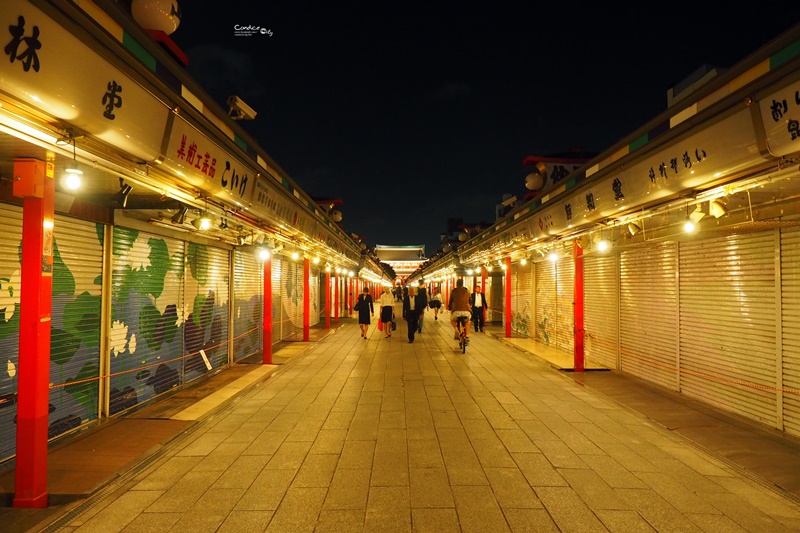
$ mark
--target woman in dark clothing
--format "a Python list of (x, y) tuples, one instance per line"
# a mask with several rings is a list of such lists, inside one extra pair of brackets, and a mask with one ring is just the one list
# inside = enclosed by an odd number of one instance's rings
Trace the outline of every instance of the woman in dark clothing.
[(357, 302), (358, 308), (358, 321), (361, 331), (361, 336), (366, 340), (367, 331), (370, 323), (371, 323), (371, 317), (374, 316), (374, 312), (373, 299), (369, 293), (369, 289), (365, 287)]

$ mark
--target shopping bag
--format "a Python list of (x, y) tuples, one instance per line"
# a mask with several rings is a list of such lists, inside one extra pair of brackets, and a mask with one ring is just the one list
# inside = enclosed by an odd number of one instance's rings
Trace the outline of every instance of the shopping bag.
[(392, 324), (392, 331), (395, 331), (397, 328), (397, 324), (395, 319), (393, 317)]
[(379, 320), (378, 321), (378, 330), (381, 331), (382, 331), (383, 327), (383, 322)]

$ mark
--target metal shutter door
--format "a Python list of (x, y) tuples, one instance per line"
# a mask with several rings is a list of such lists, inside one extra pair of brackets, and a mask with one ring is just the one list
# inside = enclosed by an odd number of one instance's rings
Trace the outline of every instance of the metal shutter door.
[(52, 305), (50, 372), (51, 391), (49, 397), (51, 408), (48, 437), (52, 438), (99, 417), (99, 404), (101, 305), (104, 225), (56, 215), (54, 237), (55, 242)]
[[(489, 286), (487, 297), (488, 308), (487, 317), (487, 323), (495, 323), (504, 324), (503, 316), (504, 312), (504, 276), (500, 273), (491, 272), (487, 278)], [(443, 300), (443, 305), (446, 306), (447, 302)], [(532, 328), (532, 335), (534, 330)]]
[(0, 204), (0, 226), (4, 230), (0, 232), (0, 353), (2, 357), (0, 363), (4, 371), (0, 373), (0, 461), (14, 455), (16, 443), (16, 428), (14, 418), (16, 414), (17, 376), (19, 361), (19, 324), (21, 273), (20, 250), (22, 235), (22, 207), (5, 204)]
[(200, 244), (186, 243), (187, 252), (184, 277), (185, 287), (184, 291), (186, 320), (184, 331), (184, 383), (192, 380), (211, 370), (216, 370), (228, 363), (228, 307), (229, 285), (229, 251)]
[(290, 260), (282, 259), (281, 263), (279, 288), (280, 292), (280, 317), (281, 335), (280, 340), (302, 340), (303, 320), (303, 290), (302, 267)]
[(512, 266), (512, 295), (511, 299), (512, 309), (512, 330), (522, 335), (530, 337), (534, 336), (534, 331), (531, 317), (532, 275), (532, 265), (524, 265), (518, 264)]
[(783, 386), (788, 391), (782, 393), (783, 415), (783, 424), (785, 433), (800, 437), (800, 394), (790, 391), (800, 391), (800, 229), (795, 229), (781, 231), (781, 288), (782, 310), (782, 364)]
[(109, 335), (110, 351), (110, 413), (115, 414), (173, 388), (182, 382), (183, 333), (186, 314), (183, 297), (185, 249), (183, 241), (115, 226), (113, 230), (112, 323)]
[(256, 257), (252, 250), (241, 250), (237, 249), (234, 253), (234, 272), (233, 353), (234, 359), (237, 361), (263, 351), (263, 309), (264, 265)]
[(674, 390), (678, 389), (677, 371), (678, 313), (678, 292), (676, 280), (677, 246), (673, 241), (656, 244), (650, 244), (631, 250), (623, 251), (620, 256), (620, 370)]
[(771, 231), (727, 236), (680, 244), (680, 324), (681, 390), (687, 395), (713, 405), (774, 426), (776, 422), (775, 360), (776, 356), (776, 314), (775, 265), (778, 231)]
[(556, 264), (556, 330), (557, 348), (572, 354), (574, 350), (574, 260), (571, 256), (560, 258)]
[(320, 316), (322, 308), (320, 305), (320, 273), (318, 268), (310, 267), (309, 288), (309, 295), (310, 313), (309, 326), (317, 325), (320, 321)]
[(285, 261), (277, 256), (273, 256), (272, 267), (272, 316), (273, 344), (277, 343), (283, 340), (283, 327), (284, 315), (281, 294), (282, 294), (281, 281), (284, 276), (283, 271), (285, 267)]
[(557, 320), (556, 266), (554, 262), (549, 260), (545, 260), (535, 264), (535, 280), (536, 284), (535, 301), (535, 339), (549, 346), (557, 346), (556, 334)]
[(619, 336), (619, 297), (618, 274), (618, 255), (598, 255), (584, 256), (584, 282), (585, 330), (586, 334), (585, 345), (585, 357), (586, 361), (613, 369), (617, 369), (617, 363)]

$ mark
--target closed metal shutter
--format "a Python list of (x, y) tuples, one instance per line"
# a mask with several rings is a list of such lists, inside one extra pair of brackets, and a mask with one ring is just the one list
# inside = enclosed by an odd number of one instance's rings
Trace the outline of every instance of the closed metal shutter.
[(264, 278), (264, 265), (251, 250), (244, 250), (237, 249), (234, 253), (234, 273), (233, 350), (233, 358), (237, 361), (263, 351), (263, 300)]
[(549, 346), (557, 347), (557, 302), (556, 279), (556, 264), (548, 259), (535, 264), (535, 279), (536, 283), (535, 298), (535, 339)]
[(185, 356), (184, 363), (184, 382), (188, 382), (211, 370), (216, 370), (228, 363), (228, 307), (229, 285), (229, 251), (200, 244), (186, 243), (187, 254), (184, 279), (185, 285), (184, 295), (186, 319), (184, 333)]
[(535, 335), (532, 317), (532, 265), (528, 264), (524, 265), (516, 264), (512, 266), (512, 294), (511, 298), (512, 318), (512, 331), (531, 338)]
[(50, 372), (50, 408), (48, 437), (52, 438), (99, 417), (99, 404), (101, 305), (104, 225), (55, 215), (55, 240), (52, 306)]
[(782, 230), (781, 241), (781, 281), (782, 315), (782, 364), (783, 388), (788, 391), (782, 394), (783, 413), (783, 425), (786, 433), (796, 436), (800, 436), (800, 394), (792, 391), (800, 391), (800, 230), (796, 229)]
[(620, 370), (678, 391), (678, 290), (676, 280), (677, 244), (672, 242), (645, 245), (639, 248), (623, 251), (620, 256)]
[(22, 237), (22, 208), (12, 205), (0, 204), (0, 225), (3, 229), (0, 233), (0, 362), (3, 370), (0, 374), (0, 460), (6, 459), (14, 455), (16, 443), (16, 427), (14, 421), (16, 413), (16, 399), (18, 387), (17, 376), (19, 364), (19, 346), (21, 269), (20, 248)]
[(556, 336), (557, 342), (556, 347), (561, 350), (571, 354), (574, 350), (574, 259), (571, 257), (563, 257), (556, 262), (556, 291), (557, 295), (556, 308)]
[[(505, 311), (504, 304), (504, 276), (500, 273), (491, 272), (487, 279), (488, 284), (487, 301), (488, 305), (487, 316), (487, 323), (504, 324), (503, 316)], [(447, 302), (443, 300), (443, 305), (446, 307)]]
[(272, 341), (273, 345), (281, 341), (283, 337), (283, 307), (281, 297), (282, 292), (281, 285), (282, 274), (284, 266), (284, 260), (277, 256), (273, 256), (272, 263), (272, 273), (271, 277), (272, 285)]
[(600, 365), (613, 369), (617, 368), (619, 333), (619, 297), (618, 274), (618, 255), (598, 255), (584, 256), (584, 298), (585, 360), (595, 365)]
[(185, 246), (182, 241), (116, 226), (113, 230), (112, 321), (109, 335), (110, 351), (110, 413), (115, 414), (182, 384), (185, 318), (193, 311), (184, 309), (184, 282)]
[(770, 231), (727, 236), (680, 244), (680, 326), (681, 390), (685, 394), (710, 404), (776, 427), (776, 305), (775, 266), (778, 232)]
[(309, 322), (310, 326), (317, 325), (320, 321), (320, 315), (325, 306), (319, 306), (320, 298), (320, 274), (318, 268), (310, 267), (309, 291), (310, 317)]
[(290, 260), (282, 259), (281, 264), (280, 281), (279, 285), (280, 291), (281, 313), (281, 340), (302, 340), (303, 320), (303, 278), (302, 265)]

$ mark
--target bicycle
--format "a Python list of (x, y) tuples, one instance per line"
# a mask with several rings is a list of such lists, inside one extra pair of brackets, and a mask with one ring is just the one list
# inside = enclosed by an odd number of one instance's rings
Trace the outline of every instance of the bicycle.
[(467, 330), (466, 325), (469, 318), (465, 316), (460, 316), (456, 318), (459, 334), (459, 348), (463, 355), (466, 351), (466, 347), (469, 342), (469, 338), (467, 337), (466, 330)]

